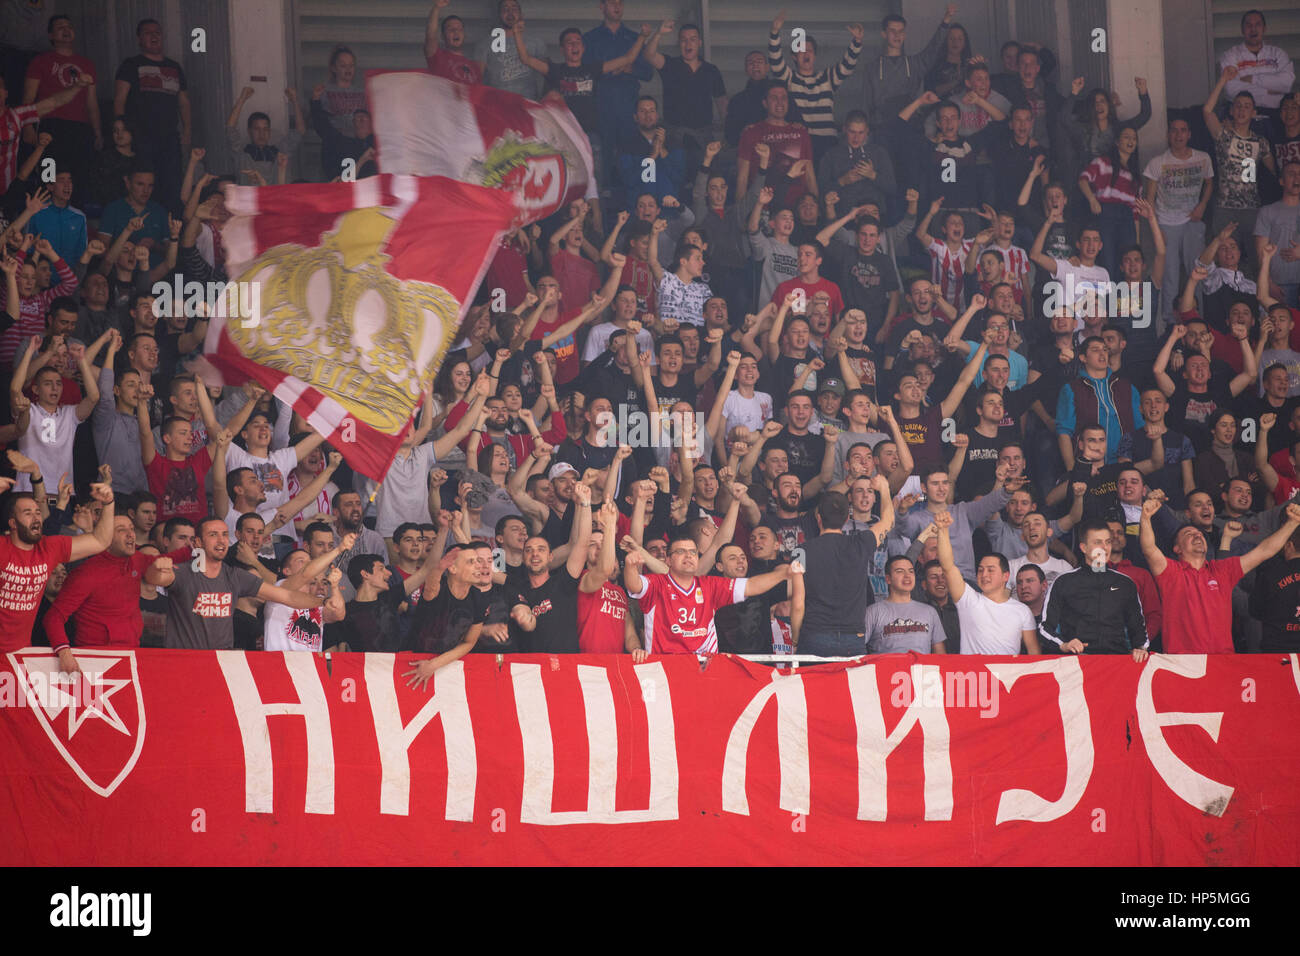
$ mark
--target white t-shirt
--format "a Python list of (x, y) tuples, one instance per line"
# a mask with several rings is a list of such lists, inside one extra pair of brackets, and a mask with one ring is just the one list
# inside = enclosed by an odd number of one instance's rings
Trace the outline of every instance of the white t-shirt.
[(1060, 282), (1062, 301), (1067, 301), (1064, 297), (1072, 295), (1072, 302), (1076, 316), (1076, 330), (1082, 328), (1084, 324), (1082, 312), (1085, 307), (1090, 308), (1095, 315), (1102, 304), (1099, 300), (1087, 304), (1087, 293), (1100, 291), (1109, 287), (1110, 276), (1107, 270), (1100, 265), (1086, 266), (1081, 264), (1077, 266), (1064, 259), (1054, 259), (1056, 270), (1053, 280)]
[[(591, 362), (605, 352), (611, 335), (619, 326), (612, 322), (605, 322), (593, 327), (588, 334), (581, 361)], [(639, 352), (648, 352), (654, 357), (654, 336), (649, 330), (642, 328), (637, 335), (637, 346)], [(652, 365), (656, 364), (656, 360), (652, 358)]]
[[(264, 605), (264, 651), (321, 651), (323, 638), (323, 608), (297, 609), (269, 600)], [(283, 587), (285, 579), (279, 579), (276, 584)]]
[[(61, 477), (66, 474), (69, 482), (73, 481), (73, 455), (75, 435), (79, 422), (74, 405), (60, 405), (53, 414), (47, 413), (36, 401), (30, 404), (30, 421), (28, 429), (19, 439), (18, 449), (39, 467), (46, 493), (53, 494), (56, 490)], [(31, 491), (30, 476), (25, 472), (17, 475), (16, 490)]]
[(1211, 159), (1207, 153), (1193, 149), (1187, 159), (1179, 159), (1169, 150), (1151, 159), (1143, 170), (1143, 177), (1158, 183), (1155, 198), (1155, 209), (1158, 223), (1162, 225), (1181, 225), (1190, 221), (1190, 214), (1200, 200), (1203, 181), (1214, 178)]
[(1059, 575), (1075, 569), (1069, 563), (1057, 557), (1050, 557), (1044, 562), (1033, 562), (1026, 556), (1009, 558), (1010, 576), (1008, 586), (1014, 588), (1017, 573), (1025, 564), (1035, 564), (1043, 571), (1046, 582), (1049, 586)]
[(990, 600), (968, 584), (956, 604), (960, 623), (961, 654), (1019, 655), (1023, 631), (1036, 631), (1033, 615), (1027, 606), (1013, 598), (1001, 603)]
[(744, 398), (738, 390), (732, 390), (725, 399), (722, 412), (725, 426), (725, 434), (729, 435), (732, 429), (740, 425), (754, 431), (760, 430), (764, 423), (773, 419), (773, 399), (768, 393), (756, 390), (752, 398)]
[[(238, 511), (232, 503), (229, 507), (225, 519), (228, 527), (231, 550), (236, 547), (237, 535), (237, 525), (239, 520), (245, 512)], [(263, 520), (268, 525), (274, 517), (277, 509), (264, 503), (256, 508), (257, 513)], [(257, 553), (260, 558), (274, 558), (274, 547), (271, 535), (267, 535), (262, 549)]]
[(287, 477), (298, 464), (298, 453), (295, 447), (288, 447), (270, 451), (267, 457), (254, 456), (245, 449), (232, 443), (228, 448), (226, 458), (227, 472), (240, 468), (251, 468), (263, 484), (267, 505), (272, 511), (289, 501)]

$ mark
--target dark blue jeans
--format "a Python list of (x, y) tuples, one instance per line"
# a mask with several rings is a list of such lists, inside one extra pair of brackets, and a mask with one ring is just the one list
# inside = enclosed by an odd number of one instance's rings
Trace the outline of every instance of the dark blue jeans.
[(844, 657), (859, 656), (866, 653), (865, 635), (854, 632), (827, 630), (810, 630), (804, 632), (800, 637), (797, 653), (828, 657)]
[(1108, 270), (1113, 281), (1117, 281), (1121, 278), (1119, 270), (1120, 257), (1124, 249), (1136, 243), (1136, 233), (1132, 208), (1126, 204), (1102, 202), (1101, 213), (1097, 218), (1102, 240), (1102, 249), (1097, 263)]

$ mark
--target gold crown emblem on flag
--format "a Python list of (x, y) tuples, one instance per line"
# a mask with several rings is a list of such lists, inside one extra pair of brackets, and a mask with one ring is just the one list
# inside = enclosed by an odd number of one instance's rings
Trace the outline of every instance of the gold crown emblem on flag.
[(261, 315), (248, 320), (227, 322), (227, 333), (248, 359), (310, 383), (366, 425), (394, 435), (409, 422), (408, 410), (426, 385), (415, 363), (450, 346), (461, 304), (441, 286), (414, 280), (398, 280), (387, 271), (385, 245), (400, 220), (381, 208), (367, 208), (343, 213), (336, 230), (322, 234), (320, 245), (281, 244), (265, 251), (238, 279), (260, 284)]

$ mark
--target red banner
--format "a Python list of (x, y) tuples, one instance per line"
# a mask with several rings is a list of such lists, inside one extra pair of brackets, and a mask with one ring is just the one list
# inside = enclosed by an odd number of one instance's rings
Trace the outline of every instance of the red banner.
[(0, 865), (438, 864), (844, 864), (1187, 865), (1296, 864), (1300, 859), (1300, 672), (1295, 656), (1061, 658), (888, 657), (781, 672), (734, 658), (657, 657), (635, 666), (627, 656), (471, 656), (436, 674), (431, 694), (405, 687), (406, 655), (83, 650), (78, 657), (94, 692), (80, 695), (60, 679), (47, 648), (7, 654), (0, 668)]

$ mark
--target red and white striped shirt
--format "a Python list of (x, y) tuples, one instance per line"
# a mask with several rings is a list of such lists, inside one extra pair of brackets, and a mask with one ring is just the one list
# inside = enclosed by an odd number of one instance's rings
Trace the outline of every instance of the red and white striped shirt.
[[(71, 296), (78, 287), (78, 282), (72, 270), (63, 259), (54, 260), (53, 269), (58, 281), (50, 289), (20, 300), (19, 320), (0, 337), (0, 367), (12, 370), (19, 347), (33, 335), (44, 335), (46, 314), (50, 302), (61, 296)], [(27, 257), (21, 250), (15, 257), (21, 267)], [(0, 288), (0, 306), (5, 304), (6, 294)]]
[(1133, 175), (1127, 168), (1121, 167), (1116, 171), (1106, 156), (1097, 156), (1085, 169), (1080, 178), (1086, 180), (1100, 203), (1124, 204), (1133, 209), (1139, 194), (1139, 185)]
[(1019, 293), (1022, 289), (1022, 277), (1028, 272), (1030, 263), (1028, 253), (1020, 247), (1012, 245), (1004, 249), (995, 244), (990, 244), (981, 250), (981, 254), (987, 251), (997, 252), (1001, 255), (1004, 265), (1004, 279), (1014, 285)]
[(965, 259), (973, 245), (974, 239), (962, 239), (960, 252), (954, 252), (945, 242), (932, 238), (928, 250), (932, 263), (932, 282), (939, 287), (941, 296), (960, 310), (963, 293)]
[(38, 121), (39, 113), (34, 105), (11, 107), (0, 114), (0, 194), (8, 189), (16, 175), (21, 133), (24, 126)]

